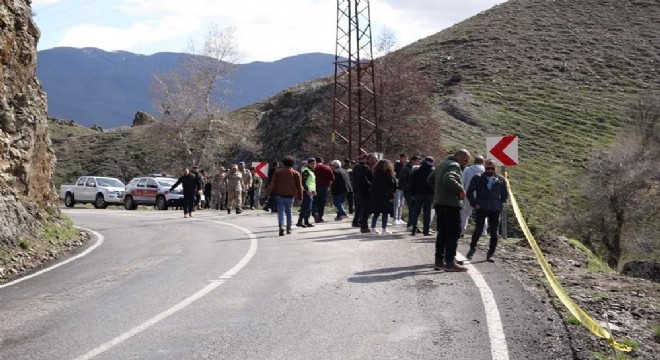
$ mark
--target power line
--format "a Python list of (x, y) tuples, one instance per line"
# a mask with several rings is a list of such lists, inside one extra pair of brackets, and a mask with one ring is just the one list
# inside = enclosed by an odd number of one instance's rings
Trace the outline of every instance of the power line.
[(62, 2), (59, 2), (49, 5), (46, 6), (37, 10), (33, 10), (34, 13), (37, 14), (47, 9), (57, 6), (61, 5), (65, 2), (64, 1), (60, 1)]
[(107, 16), (110, 14), (120, 11), (121, 9), (117, 8), (115, 10), (103, 13), (99, 15), (90, 17), (71, 23), (53, 28), (49, 28), (41, 29), (42, 33), (47, 32), (51, 33), (60, 30), (67, 28), (87, 22), (91, 20), (94, 20), (103, 17)]
[[(84, 3), (70, 8), (59, 11), (43, 16), (39, 16), (39, 12), (36, 12), (36, 16), (38, 19), (44, 19), (49, 18), (53, 16), (72, 11), (74, 10), (88, 5), (95, 1), (96, 0), (90, 0)], [(60, 4), (58, 3), (59, 4), (55, 4), (48, 6), (51, 7)]]

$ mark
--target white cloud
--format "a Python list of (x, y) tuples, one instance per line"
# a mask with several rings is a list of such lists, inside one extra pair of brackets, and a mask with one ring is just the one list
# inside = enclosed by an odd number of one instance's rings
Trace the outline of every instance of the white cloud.
[(66, 32), (59, 42), (59, 46), (86, 47), (97, 47), (108, 51), (115, 50), (131, 50), (140, 46), (169, 39), (178, 36), (187, 34), (199, 27), (199, 21), (193, 18), (189, 18), (184, 21), (180, 17), (174, 18), (165, 18), (157, 22), (146, 21), (134, 23), (132, 26), (125, 28), (105, 27), (92, 24), (84, 24), (76, 27)]
[[(126, 50), (141, 53), (151, 53), (159, 51), (184, 51), (189, 39), (201, 44), (207, 26), (212, 22), (221, 27), (235, 26), (237, 42), (247, 61), (263, 60), (270, 61), (302, 53), (314, 52), (335, 53), (337, 1), (323, 0), (290, 0), (284, 1), (256, 0), (121, 0), (110, 2), (94, 0), (72, 4), (55, 0), (35, 0), (33, 8), (50, 6), (49, 11), (79, 6), (89, 13), (81, 15), (80, 20), (68, 24), (52, 26), (57, 31), (43, 32), (42, 40), (53, 46), (96, 47), (108, 50)], [(405, 45), (430, 35), (504, 0), (418, 0), (414, 1), (382, 0), (371, 2), (371, 17), (374, 40), (385, 25), (392, 30), (401, 45)], [(44, 20), (57, 18), (53, 16)]]

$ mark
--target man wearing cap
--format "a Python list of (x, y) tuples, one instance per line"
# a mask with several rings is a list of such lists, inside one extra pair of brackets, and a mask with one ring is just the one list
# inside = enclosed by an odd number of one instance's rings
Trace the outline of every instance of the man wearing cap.
[(211, 201), (210, 205), (212, 209), (219, 210), (224, 210), (225, 196), (227, 185), (226, 187), (225, 168), (222, 166), (220, 166), (217, 173), (212, 179), (212, 188)]
[(242, 195), (244, 188), (243, 173), (239, 170), (238, 166), (234, 164), (231, 168), (230, 172), (226, 175), (227, 187), (227, 213), (231, 215), (231, 210), (233, 207), (236, 211), (236, 215), (242, 213)]
[(251, 188), (253, 179), (250, 170), (245, 167), (245, 163), (246, 162), (242, 161), (238, 163), (238, 168), (242, 175), (243, 187), (241, 193), (242, 209), (245, 209), (247, 207), (248, 199), (248, 190)]
[(306, 228), (315, 226), (309, 222), (311, 214), (314, 196), (316, 195), (316, 183), (314, 169), (316, 165), (316, 158), (309, 158), (307, 161), (307, 165), (302, 167), (301, 171), (303, 191), (303, 197), (298, 221), (296, 226)]
[(324, 217), (324, 212), (329, 190), (335, 179), (334, 171), (330, 166), (323, 164), (323, 157), (315, 157), (316, 165), (314, 170), (316, 181), (316, 188), (317, 194), (313, 203), (313, 215), (316, 223), (324, 222), (323, 215)]

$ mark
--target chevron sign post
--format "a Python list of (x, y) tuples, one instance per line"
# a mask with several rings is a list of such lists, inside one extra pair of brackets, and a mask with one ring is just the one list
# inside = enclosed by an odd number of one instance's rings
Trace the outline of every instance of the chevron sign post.
[[(496, 137), (486, 137), (486, 146), (489, 158), (490, 158), (498, 165), (502, 166), (501, 173), (505, 177), (506, 166), (513, 166), (518, 165), (518, 137), (514, 135), (506, 135), (508, 136)], [(506, 208), (503, 208), (501, 214), (501, 226), (502, 236), (505, 240), (508, 236), (507, 231), (507, 215)]]
[(486, 145), (488, 153), (488, 157), (492, 159), (497, 164), (503, 166), (513, 166), (518, 165), (518, 137), (514, 135), (507, 135), (509, 136), (497, 137), (486, 137)]

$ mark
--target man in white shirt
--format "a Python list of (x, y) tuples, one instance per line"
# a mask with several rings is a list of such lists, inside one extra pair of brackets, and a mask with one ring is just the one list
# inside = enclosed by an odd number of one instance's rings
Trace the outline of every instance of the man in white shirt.
[[(469, 186), (470, 182), (474, 176), (484, 173), (485, 169), (484, 164), (484, 158), (481, 156), (476, 156), (474, 160), (474, 164), (466, 168), (463, 173), (463, 179), (462, 179), (465, 189)], [(467, 226), (469, 218), (472, 213), (473, 209), (468, 202), (465, 202), (461, 215), (461, 237), (463, 237), (467, 231)], [(485, 227), (487, 229), (487, 223)]]

